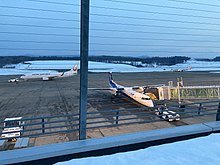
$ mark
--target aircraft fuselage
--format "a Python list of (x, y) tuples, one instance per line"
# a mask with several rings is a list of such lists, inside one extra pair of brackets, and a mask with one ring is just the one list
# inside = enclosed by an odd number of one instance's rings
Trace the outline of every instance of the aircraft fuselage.
[(137, 102), (145, 106), (150, 107), (154, 107), (154, 104), (150, 97), (148, 95), (137, 92), (132, 89), (132, 87), (125, 87), (114, 82), (112, 78), (112, 76), (110, 73), (109, 80), (109, 84), (113, 93), (115, 93), (115, 94), (119, 92), (131, 98)]

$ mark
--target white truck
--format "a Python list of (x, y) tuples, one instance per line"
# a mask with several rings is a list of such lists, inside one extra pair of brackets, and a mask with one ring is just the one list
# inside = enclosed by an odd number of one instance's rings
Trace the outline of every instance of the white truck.
[(15, 79), (9, 79), (8, 82), (11, 83), (18, 83), (19, 81), (19, 79), (17, 78), (13, 78)]
[(17, 117), (13, 118), (6, 118), (4, 121), (4, 128), (2, 132), (3, 133), (5, 134), (1, 134), (1, 138), (6, 138), (9, 140), (7, 141), (11, 141), (15, 142), (16, 141), (18, 136), (21, 136), (22, 132), (20, 131), (24, 130), (24, 122), (22, 121), (22, 117)]

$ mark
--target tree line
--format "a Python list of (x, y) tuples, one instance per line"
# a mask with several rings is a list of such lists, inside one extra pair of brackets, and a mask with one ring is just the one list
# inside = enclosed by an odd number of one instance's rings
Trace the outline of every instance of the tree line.
[[(89, 61), (101, 62), (112, 63), (120, 63), (133, 65), (138, 66), (143, 66), (139, 63), (146, 64), (166, 65), (170, 66), (171, 65), (173, 65), (185, 62), (191, 58), (183, 56), (163, 57), (141, 57), (143, 58), (138, 57), (134, 57), (114, 56), (89, 56)], [(0, 67), (3, 67), (4, 65), (11, 64), (16, 64), (21, 63), (26, 61), (45, 60), (80, 60), (80, 57), (78, 56), (67, 57), (63, 56), (37, 56), (39, 57), (33, 56), (0, 56)]]

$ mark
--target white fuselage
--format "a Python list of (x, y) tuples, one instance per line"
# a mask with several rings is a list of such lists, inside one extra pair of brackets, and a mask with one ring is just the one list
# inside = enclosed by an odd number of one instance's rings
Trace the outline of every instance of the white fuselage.
[(132, 89), (132, 87), (126, 87), (119, 85), (112, 80), (110, 76), (109, 80), (109, 84), (111, 88), (112, 92), (117, 93), (118, 91), (123, 94), (131, 98), (137, 102), (145, 106), (150, 107), (154, 107), (154, 104), (152, 100), (148, 95), (137, 92)]
[(144, 94), (134, 91), (132, 88), (128, 87), (126, 88), (125, 86), (124, 90), (120, 91), (122, 92), (129, 97), (141, 104), (148, 107), (154, 107), (153, 101), (152, 101), (150, 97)]
[(65, 72), (51, 73), (45, 73), (33, 74), (29, 74), (19, 77), (24, 80), (35, 79), (39, 79), (46, 80), (44, 81), (50, 80), (54, 78), (59, 78), (72, 76), (77, 74), (77, 65), (75, 65), (73, 69), (70, 70)]
[(60, 73), (54, 74), (47, 73), (49, 74), (42, 73), (44, 74), (28, 74), (20, 77), (20, 78), (25, 80), (34, 79), (51, 80), (50, 79), (60, 76), (58, 75), (62, 75)]

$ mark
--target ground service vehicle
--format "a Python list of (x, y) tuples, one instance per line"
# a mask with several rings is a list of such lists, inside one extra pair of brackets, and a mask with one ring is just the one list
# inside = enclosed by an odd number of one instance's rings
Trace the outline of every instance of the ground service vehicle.
[(13, 79), (9, 79), (8, 82), (10, 83), (14, 83), (15, 81), (15, 83), (19, 82), (19, 79), (17, 78)]
[(156, 111), (155, 109), (155, 114), (157, 115), (162, 119), (169, 121), (169, 122), (174, 121), (180, 120), (180, 115), (173, 111), (167, 109), (169, 108), (166, 107), (159, 107)]
[(22, 117), (17, 117), (13, 118), (6, 118), (4, 121), (4, 128), (2, 132), (3, 133), (5, 133), (1, 135), (1, 138), (7, 138), (9, 142), (10, 141), (16, 141), (18, 136), (21, 136), (22, 132), (23, 129), (24, 131), (24, 122), (22, 121)]

